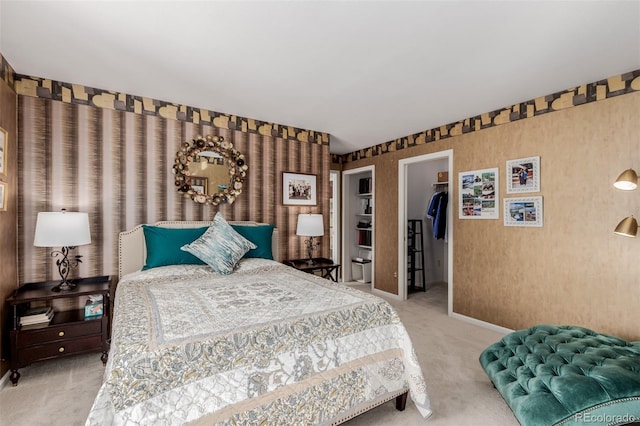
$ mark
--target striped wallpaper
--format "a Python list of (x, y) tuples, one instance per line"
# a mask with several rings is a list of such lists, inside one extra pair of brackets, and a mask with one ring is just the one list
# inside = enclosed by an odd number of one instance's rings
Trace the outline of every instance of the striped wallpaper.
[[(70, 211), (86, 211), (90, 215), (92, 244), (78, 248), (77, 253), (83, 255), (83, 262), (75, 272), (78, 277), (117, 273), (117, 234), (141, 223), (151, 223), (161, 220), (211, 220), (218, 207), (199, 205), (181, 195), (175, 187), (172, 170), (175, 155), (180, 143), (199, 135), (221, 135), (245, 155), (249, 166), (245, 189), (234, 204), (218, 206), (227, 220), (251, 220), (274, 223), (281, 233), (280, 248), (283, 258), (303, 257), (305, 252), (301, 238), (295, 236), (297, 213), (305, 212), (323, 213), (328, 223), (329, 176), (330, 160), (328, 145), (305, 142), (181, 121), (148, 115), (20, 95), (18, 116), (20, 148), (19, 157), (19, 272), (20, 282), (55, 279), (58, 275), (54, 260), (49, 257), (50, 249), (34, 247), (32, 243), (37, 213), (41, 211), (57, 211), (64, 207)], [(310, 207), (282, 206), (282, 171), (317, 174), (318, 205)], [(329, 249), (327, 240), (321, 245), (322, 255), (327, 255)]]

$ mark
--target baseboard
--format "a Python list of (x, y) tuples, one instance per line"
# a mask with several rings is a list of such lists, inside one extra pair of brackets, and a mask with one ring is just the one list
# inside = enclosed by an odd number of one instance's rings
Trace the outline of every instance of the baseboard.
[(0, 390), (1, 390), (9, 383), (10, 379), (9, 379), (11, 371), (9, 369), (1, 379), (0, 377)]
[(451, 317), (457, 319), (491, 330), (500, 333), (504, 334), (508, 334), (514, 331), (510, 329), (503, 327), (487, 322), (463, 315), (454, 312), (450, 314)]
[(373, 294), (384, 297), (397, 300), (402, 300), (400, 296), (400, 295), (395, 294), (374, 288), (373, 287), (372, 292)]

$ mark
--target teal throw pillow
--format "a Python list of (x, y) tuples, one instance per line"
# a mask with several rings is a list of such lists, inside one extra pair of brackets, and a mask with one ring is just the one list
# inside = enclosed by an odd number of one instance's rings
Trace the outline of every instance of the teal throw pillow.
[(241, 235), (258, 247), (249, 251), (243, 256), (246, 258), (263, 258), (273, 260), (272, 243), (272, 236), (275, 225), (249, 225), (231, 224), (231, 227)]
[(239, 261), (250, 250), (258, 247), (233, 229), (224, 219), (220, 213), (217, 213), (212, 224), (201, 237), (189, 244), (184, 245), (181, 249), (194, 255), (206, 263), (215, 271), (224, 275), (228, 275), (234, 271)]
[(145, 264), (142, 270), (145, 270), (157, 267), (180, 264), (204, 264), (203, 261), (189, 253), (181, 250), (181, 247), (192, 242), (202, 236), (208, 228), (207, 227), (191, 228), (167, 228), (156, 226), (142, 225), (146, 246), (147, 255)]

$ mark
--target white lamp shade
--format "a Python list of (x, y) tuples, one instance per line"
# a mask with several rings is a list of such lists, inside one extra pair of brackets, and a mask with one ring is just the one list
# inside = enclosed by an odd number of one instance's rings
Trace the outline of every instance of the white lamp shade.
[(296, 234), (300, 236), (324, 236), (324, 231), (323, 218), (322, 214), (299, 214), (298, 216)]
[(88, 213), (63, 211), (61, 212), (42, 212), (38, 213), (34, 238), (34, 246), (39, 247), (71, 247), (90, 244), (91, 240)]

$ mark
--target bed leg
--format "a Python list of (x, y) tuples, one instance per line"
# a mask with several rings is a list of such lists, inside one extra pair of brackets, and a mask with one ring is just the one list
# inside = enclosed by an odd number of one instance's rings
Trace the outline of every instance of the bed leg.
[(396, 410), (400, 411), (404, 411), (406, 407), (406, 403), (408, 394), (408, 391), (404, 393), (403, 394), (396, 397)]

